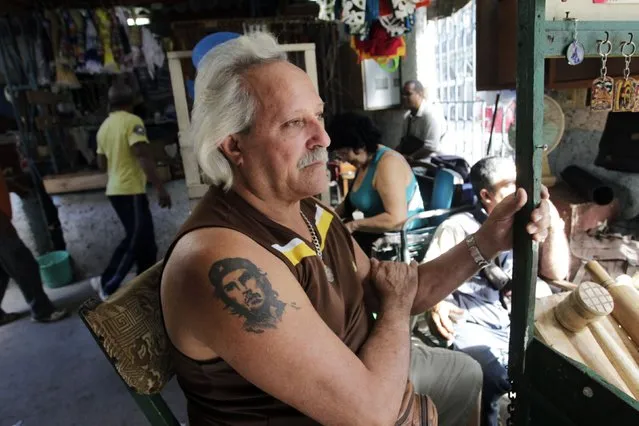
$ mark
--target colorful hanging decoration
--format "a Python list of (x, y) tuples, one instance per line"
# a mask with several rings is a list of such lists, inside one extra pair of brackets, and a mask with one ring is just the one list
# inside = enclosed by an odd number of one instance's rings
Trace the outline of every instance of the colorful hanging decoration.
[(405, 34), (411, 31), (414, 24), (414, 14), (417, 8), (422, 7), (426, 7), (431, 4), (431, 0), (423, 1), (399, 0), (380, 0), (379, 7), (379, 19), (381, 24), (391, 36), (397, 36)]
[(85, 66), (84, 71), (93, 74), (99, 73), (103, 70), (102, 48), (96, 25), (92, 13), (86, 12), (83, 13), (85, 20)]
[(77, 9), (69, 10), (69, 32), (73, 34), (73, 47), (76, 64), (76, 71), (83, 71), (86, 63), (85, 55), (86, 41), (85, 39), (86, 35), (86, 23), (81, 11)]
[(614, 102), (614, 81), (612, 77), (607, 76), (607, 59), (612, 50), (612, 44), (607, 38), (606, 40), (598, 43), (598, 52), (601, 57), (602, 64), (599, 77), (594, 80), (592, 84), (591, 97), (591, 111), (612, 111)]
[(621, 52), (625, 60), (624, 77), (623, 79), (618, 79), (615, 84), (615, 94), (614, 99), (613, 112), (632, 112), (637, 110), (637, 100), (636, 95), (639, 85), (639, 83), (634, 78), (630, 76), (631, 71), (630, 68), (632, 57), (635, 53), (637, 49), (635, 44), (632, 40), (632, 33), (629, 43), (626, 41), (622, 43)]
[(69, 49), (68, 39), (62, 23), (61, 17), (56, 12), (48, 11), (44, 14), (50, 24), (50, 33), (51, 45), (55, 61), (56, 71), (56, 76), (55, 85), (61, 87), (72, 88), (72, 89), (81, 87), (74, 70), (74, 62), (72, 49)]
[(103, 48), (103, 65), (105, 70), (109, 72), (117, 73), (119, 70), (118, 64), (115, 60), (114, 53), (112, 47), (112, 28), (111, 19), (108, 12), (103, 9), (97, 9), (95, 12), (96, 21), (99, 38)]
[(351, 46), (358, 54), (358, 61), (360, 62), (365, 59), (374, 59), (381, 63), (385, 64), (397, 58), (405, 56), (406, 52), (406, 45), (403, 37), (391, 37), (378, 20), (372, 26), (370, 31), (369, 38), (365, 40), (360, 40), (355, 37), (351, 37)]
[(348, 26), (349, 34), (356, 36), (365, 37), (368, 32), (368, 27), (366, 21), (366, 0), (344, 0), (342, 4), (342, 12), (341, 21)]

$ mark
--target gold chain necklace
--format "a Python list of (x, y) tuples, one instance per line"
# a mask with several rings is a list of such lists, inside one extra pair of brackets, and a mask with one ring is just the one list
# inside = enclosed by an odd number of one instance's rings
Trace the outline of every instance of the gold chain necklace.
[(314, 246), (316, 254), (322, 262), (326, 275), (327, 279), (329, 283), (334, 283), (334, 274), (330, 267), (323, 261), (323, 255), (321, 250), (321, 246), (317, 235), (314, 228), (309, 220), (301, 210), (300, 213), (307, 226), (312, 238), (312, 242)]

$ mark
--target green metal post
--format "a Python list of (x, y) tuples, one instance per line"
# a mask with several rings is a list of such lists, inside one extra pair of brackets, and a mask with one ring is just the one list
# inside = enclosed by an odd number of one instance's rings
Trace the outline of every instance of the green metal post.
[(130, 393), (149, 422), (151, 426), (180, 426), (180, 422), (175, 417), (161, 395), (157, 394), (153, 395), (142, 395), (137, 393), (133, 390), (129, 389)]
[(516, 144), (517, 186), (525, 189), (528, 195), (527, 205), (517, 214), (515, 221), (514, 240), (513, 300), (510, 344), (509, 373), (513, 386), (511, 395), (514, 406), (513, 421), (516, 426), (525, 426), (528, 422), (530, 399), (526, 375), (525, 357), (527, 348), (533, 335), (533, 328), (538, 252), (537, 244), (531, 240), (525, 229), (532, 211), (539, 203), (541, 168), (544, 82), (544, 62), (545, 0), (519, 0), (518, 5), (517, 97), (517, 123)]

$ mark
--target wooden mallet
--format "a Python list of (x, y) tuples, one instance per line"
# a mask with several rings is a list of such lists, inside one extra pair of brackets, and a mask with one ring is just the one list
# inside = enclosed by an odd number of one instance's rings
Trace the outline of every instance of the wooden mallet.
[(626, 386), (619, 383), (609, 371), (609, 366), (604, 360), (590, 356), (591, 350), (583, 345), (578, 338), (571, 339), (571, 341), (593, 369), (617, 386), (624, 390), (629, 390), (635, 397), (639, 399), (639, 369), (636, 363), (612, 337), (599, 321), (613, 311), (614, 307), (613, 297), (604, 287), (592, 282), (583, 282), (555, 307), (554, 313), (557, 320), (563, 327), (572, 332), (578, 332), (587, 326), (614, 367)]
[(616, 282), (598, 262), (593, 260), (586, 264), (586, 268), (591, 275), (594, 281), (606, 288), (612, 297), (614, 302), (613, 316), (631, 338), (636, 345), (639, 346), (639, 292), (634, 287), (623, 282)]

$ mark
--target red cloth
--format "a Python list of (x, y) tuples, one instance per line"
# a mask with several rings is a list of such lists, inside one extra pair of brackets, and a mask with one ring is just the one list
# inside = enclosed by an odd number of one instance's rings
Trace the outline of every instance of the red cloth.
[(386, 59), (393, 58), (397, 56), (404, 56), (406, 52), (404, 37), (391, 37), (382, 26), (379, 21), (375, 21), (371, 27), (368, 40), (360, 40), (353, 36), (351, 45), (357, 52), (360, 60), (371, 58), (376, 59)]

